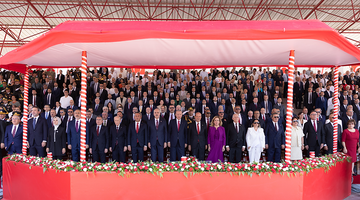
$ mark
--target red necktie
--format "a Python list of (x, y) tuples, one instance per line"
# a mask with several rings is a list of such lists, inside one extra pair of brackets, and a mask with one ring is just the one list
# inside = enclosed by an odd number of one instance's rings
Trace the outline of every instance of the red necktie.
[(263, 115), (263, 119), (265, 122), (265, 115)]
[(317, 132), (315, 121), (314, 120), (313, 124), (315, 132)]
[(16, 132), (16, 127), (14, 126), (13, 132), (12, 135), (14, 139)]
[(278, 131), (276, 122), (275, 125), (275, 130)]
[(139, 123), (137, 121), (136, 125), (137, 123), (136, 128), (136, 133), (138, 133), (139, 129)]
[(96, 129), (97, 133), (97, 136), (99, 136), (99, 126), (97, 126), (97, 131)]
[(197, 123), (197, 131), (198, 135), (200, 131), (199, 128), (199, 123)]
[(178, 133), (180, 129), (180, 120), (178, 120)]
[(156, 130), (158, 130), (159, 124), (158, 120), (156, 120)]
[(33, 101), (35, 107), (36, 105), (36, 96), (34, 96), (34, 100)]
[[(119, 127), (116, 127), (116, 130), (118, 134)], [(118, 145), (118, 140), (116, 140), (116, 145)]]
[(208, 117), (207, 120), (207, 131), (209, 129), (210, 121)]

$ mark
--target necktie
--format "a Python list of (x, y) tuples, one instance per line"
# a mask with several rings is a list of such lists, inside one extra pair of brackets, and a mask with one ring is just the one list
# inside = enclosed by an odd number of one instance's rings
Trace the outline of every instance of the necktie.
[(243, 105), (243, 110), (245, 113), (245, 105)]
[(16, 131), (16, 126), (14, 126), (12, 134), (13, 138), (15, 137)]
[(313, 121), (313, 124), (315, 132), (317, 132), (315, 121)]
[(275, 131), (279, 131), (278, 130), (276, 123), (275, 124)]
[(265, 115), (263, 115), (263, 119), (265, 122)]
[(268, 114), (267, 100), (265, 103), (265, 110)]
[(95, 108), (96, 112), (98, 108), (98, 104), (96, 104)]
[(200, 134), (200, 132), (199, 121), (197, 124), (197, 133)]
[(45, 116), (46, 120), (48, 117), (48, 113), (46, 111)]
[(76, 132), (78, 132), (78, 119), (76, 122), (76, 126), (75, 129), (76, 127)]
[(150, 121), (150, 115), (148, 113), (148, 118)]
[(48, 94), (48, 104), (50, 104), (50, 94)]
[[(118, 133), (119, 128), (120, 127), (116, 126), (116, 132)], [(118, 140), (116, 140), (116, 144), (114, 145), (118, 145)]]
[(99, 126), (97, 126), (97, 131), (96, 129), (97, 135), (98, 137), (99, 135)]
[(207, 129), (209, 129), (210, 121), (208, 117), (207, 120)]
[(158, 130), (159, 124), (158, 120), (156, 120), (156, 130)]
[(33, 129), (35, 129), (36, 123), (36, 118), (33, 118)]
[(180, 129), (180, 120), (178, 120), (178, 132)]
[(139, 129), (139, 123), (137, 121), (136, 126), (136, 133), (138, 133)]
[(33, 103), (35, 107), (36, 105), (36, 96), (33, 97)]

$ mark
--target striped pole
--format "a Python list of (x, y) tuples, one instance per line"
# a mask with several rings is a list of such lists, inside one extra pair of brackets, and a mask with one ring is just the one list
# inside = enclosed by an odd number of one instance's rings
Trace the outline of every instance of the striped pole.
[(285, 137), (286, 142), (285, 147), (285, 162), (290, 163), (291, 153), (291, 142), (292, 124), (293, 104), (293, 94), (294, 74), (294, 62), (295, 64), (294, 50), (292, 50), (291, 49), (289, 58), (288, 75), (288, 87), (287, 104), (286, 123), (286, 139)]
[(81, 99), (81, 118), (80, 122), (81, 126), (80, 131), (80, 160), (82, 161), (86, 161), (86, 111), (87, 97), (86, 99), (87, 91), (87, 77), (86, 79), (87, 73), (87, 52), (83, 50), (82, 55), (81, 74), (81, 93), (80, 91)]
[(334, 71), (334, 96), (333, 94), (334, 102), (334, 123), (333, 140), (333, 152), (334, 154), (337, 153), (337, 149), (338, 143), (337, 145), (338, 137), (338, 115), (339, 111), (338, 98), (338, 86), (339, 70), (339, 66), (335, 66)]
[(27, 153), (27, 136), (28, 118), (28, 101), (29, 83), (29, 70), (27, 65), (25, 68), (24, 86), (24, 100), (23, 107), (24, 105), (23, 114), (23, 140), (22, 151), (23, 155), (26, 155)]

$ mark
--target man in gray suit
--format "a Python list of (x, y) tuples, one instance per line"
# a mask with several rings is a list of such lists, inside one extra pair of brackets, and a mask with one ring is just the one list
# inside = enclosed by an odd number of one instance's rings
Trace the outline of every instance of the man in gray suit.
[(282, 105), (282, 99), (283, 98), (279, 97), (278, 96), (277, 103), (272, 107), (280, 110), (280, 117), (284, 119), (284, 117), (286, 113), (285, 107), (286, 106)]

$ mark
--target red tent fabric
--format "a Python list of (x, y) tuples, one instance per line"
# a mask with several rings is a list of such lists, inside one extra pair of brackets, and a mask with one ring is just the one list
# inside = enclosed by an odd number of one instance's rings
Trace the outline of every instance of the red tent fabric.
[(360, 50), (352, 44), (337, 32), (325, 24), (317, 20), (294, 20), (290, 21), (208, 21), (194, 22), (122, 21), (118, 22), (88, 21), (69, 21), (61, 24), (33, 41), (10, 52), (0, 58), (0, 67), (24, 73), (26, 64), (31, 68), (64, 68), (79, 67), (81, 63), (81, 51), (87, 51), (88, 57), (88, 67), (122, 67), (153, 68), (194, 68), (244, 66), (287, 66), (289, 51), (295, 49), (296, 65), (301, 66), (325, 67), (337, 65), (338, 66), (360, 64)]

